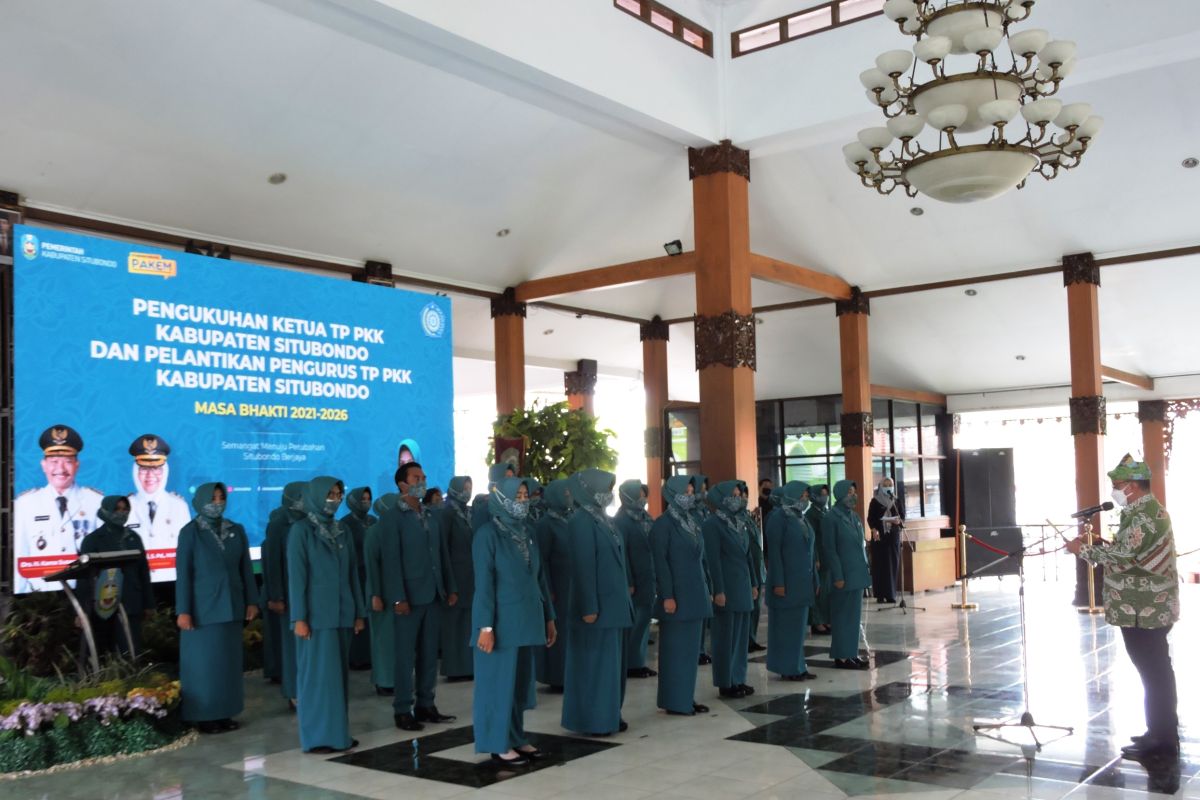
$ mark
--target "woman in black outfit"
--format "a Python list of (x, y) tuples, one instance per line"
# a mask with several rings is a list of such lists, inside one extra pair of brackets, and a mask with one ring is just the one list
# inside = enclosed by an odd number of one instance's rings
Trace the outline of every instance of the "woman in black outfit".
[(904, 508), (896, 496), (893, 479), (885, 476), (870, 502), (868, 512), (868, 523), (871, 533), (872, 574), (873, 594), (878, 603), (895, 603), (898, 591), (901, 562), (901, 530), (903, 526)]

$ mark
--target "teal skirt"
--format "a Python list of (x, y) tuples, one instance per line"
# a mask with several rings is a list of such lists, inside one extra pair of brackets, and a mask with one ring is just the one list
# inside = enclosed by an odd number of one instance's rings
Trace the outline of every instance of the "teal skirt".
[(393, 612), (385, 607), (383, 612), (370, 611), (368, 630), (363, 633), (370, 637), (372, 679), (375, 686), (388, 689), (394, 688), (395, 684), (394, 674), (395, 668)]
[(242, 623), (240, 621), (198, 626), (191, 631), (181, 631), (180, 648), (181, 716), (188, 722), (204, 722), (230, 719), (240, 714), (244, 708)]
[(305, 752), (324, 746), (339, 750), (351, 747), (348, 719), (348, 662), (353, 632), (349, 627), (313, 630), (308, 640), (297, 638), (297, 707), (301, 747)]

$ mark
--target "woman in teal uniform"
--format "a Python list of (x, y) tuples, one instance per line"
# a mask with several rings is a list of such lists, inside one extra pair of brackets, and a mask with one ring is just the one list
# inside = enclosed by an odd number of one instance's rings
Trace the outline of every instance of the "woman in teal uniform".
[(216, 733), (238, 729), (234, 719), (244, 708), (242, 627), (258, 615), (259, 607), (250, 601), (257, 596), (247, 538), (242, 526), (225, 518), (227, 491), (223, 483), (207, 483), (198, 487), (191, 502), (198, 515), (180, 530), (176, 558), (177, 579), (176, 590), (177, 625), (181, 630), (180, 649), (181, 715), (184, 720), (196, 723), (201, 733)]
[(526, 521), (531, 530), (535, 529), (538, 522), (544, 514), (545, 510), (544, 499), (544, 487), (535, 479), (531, 477), (525, 477), (529, 494), (529, 510), (528, 517)]
[[(709, 485), (707, 476), (697, 474), (690, 477), (694, 491), (695, 500), (691, 511), (698, 527), (702, 528), (704, 523), (712, 513), (707, 501), (707, 496)], [(698, 665), (708, 665), (712, 663), (712, 659), (709, 653), (710, 630), (712, 621), (711, 617), (703, 620), (698, 661)]]
[(580, 508), (567, 523), (571, 564), (571, 587), (568, 608), (570, 631), (567, 641), (562, 726), (566, 729), (583, 734), (604, 735), (628, 729), (620, 714), (625, 692), (625, 642), (628, 629), (632, 626), (633, 614), (621, 537), (605, 510), (611, 503), (615, 479), (614, 474), (598, 469), (586, 469), (571, 478), (571, 495)]
[(712, 679), (722, 697), (739, 698), (753, 694), (754, 690), (746, 684), (750, 618), (753, 608), (753, 600), (759, 589), (757, 565), (751, 548), (750, 535), (738, 519), (747, 501), (741, 489), (743, 483), (732, 480), (719, 483), (708, 494), (708, 500), (713, 512), (702, 528), (712, 581), (715, 612), (711, 625)]
[(809, 487), (801, 481), (790, 481), (772, 496), (778, 507), (768, 518), (766, 535), (767, 549), (771, 554), (764, 590), (769, 611), (768, 632), (767, 668), (789, 682), (816, 678), (807, 670), (804, 648), (809, 609), (816, 596), (815, 554), (816, 538), (804, 515), (809, 502)]
[(543, 569), (546, 573), (549, 594), (559, 625), (558, 638), (536, 660), (538, 682), (549, 686), (551, 693), (563, 693), (566, 644), (568, 630), (567, 621), (570, 590), (570, 560), (568, 532), (568, 523), (576, 506), (571, 496), (569, 479), (556, 479), (544, 489), (546, 510), (535, 529), (535, 539), (538, 544)]
[(334, 477), (322, 476), (311, 480), (305, 493), (306, 518), (293, 524), (288, 538), (289, 608), (297, 643), (299, 734), (303, 752), (324, 753), (346, 750), (358, 745), (348, 732), (349, 658), (352, 638), (363, 633), (365, 612), (354, 537), (334, 516), (343, 499), (343, 483)]
[(650, 533), (655, 562), (656, 596), (655, 615), (659, 621), (658, 644), (658, 678), (657, 705), (669, 714), (689, 716), (709, 711), (707, 707), (696, 703), (694, 698), (703, 621), (712, 616), (711, 587), (701, 531), (691, 510), (695, 500), (694, 487), (688, 476), (679, 475), (667, 479), (663, 491), (667, 509), (655, 522)]
[(870, 571), (866, 555), (863, 524), (856, 511), (858, 500), (856, 482), (843, 480), (836, 483), (833, 490), (834, 505), (823, 520), (822, 539), (822, 559), (828, 563), (832, 585), (830, 604), (832, 631), (831, 655), (838, 669), (866, 669), (868, 661), (858, 656), (861, 621), (863, 590), (871, 585)]
[[(758, 591), (755, 593), (748, 625), (749, 634), (748, 645), (748, 652), (752, 653), (767, 649), (757, 644), (757, 634), (762, 602), (763, 584), (766, 578), (763, 544), (763, 530), (753, 514), (745, 507), (733, 517), (748, 534), (750, 545), (750, 555)], [(748, 484), (743, 481), (737, 481), (742, 496), (748, 502), (751, 496)]]
[(823, 548), (822, 522), (827, 511), (829, 496), (829, 487), (823, 484), (809, 486), (810, 504), (804, 516), (816, 538), (816, 564), (818, 587), (817, 595), (809, 610), (809, 618), (810, 632), (814, 635), (827, 635), (831, 633), (830, 618), (830, 600), (832, 588), (828, 565), (822, 556)]
[[(81, 578), (77, 583), (76, 594), (88, 612), (98, 655), (108, 652), (140, 654), (142, 620), (154, 611), (154, 603), (149, 567), (142, 540), (135, 530), (124, 527), (130, 516), (131, 504), (126, 496), (117, 495), (103, 497), (97, 516), (104, 524), (87, 535), (80, 544), (79, 554), (135, 550), (141, 551), (140, 557), (112, 570), (112, 575), (104, 575), (110, 570), (102, 570), (97, 579)], [(97, 597), (96, 586), (98, 581), (103, 595), (106, 589), (117, 589), (112, 599), (119, 601), (127, 616), (131, 641), (127, 641), (115, 604), (106, 606), (103, 596)]]
[(287, 536), (292, 524), (304, 517), (304, 492), (307, 486), (307, 481), (295, 481), (285, 485), (282, 495), (280, 509), (270, 515), (262, 550), (262, 567), (264, 578), (264, 587), (267, 598), (268, 620), (279, 628), (280, 678), (280, 692), (288, 702), (290, 710), (295, 711), (296, 685), (296, 644), (287, 612), (288, 583), (287, 570)]
[[(379, 696), (393, 696), (395, 681), (394, 625), (392, 619), (394, 612), (383, 603), (373, 601), (369, 611), (369, 637), (371, 650), (372, 680)], [(361, 557), (364, 563), (366, 578), (364, 599), (382, 597), (382, 563), (380, 538), (383, 530), (377, 521), (367, 530), (364, 540), (364, 547)], [(400, 497), (394, 492), (380, 496), (375, 502), (373, 508), (377, 520), (393, 508)]]
[(449, 569), (453, 573), (458, 592), (458, 600), (455, 605), (443, 607), (440, 620), (441, 674), (450, 681), (469, 680), (474, 673), (472, 642), (471, 609), (474, 595), (473, 534), (468, 504), (472, 498), (473, 482), (469, 476), (455, 476), (450, 481), (444, 508), (440, 515), (441, 539), (448, 556)]
[[(477, 530), (484, 524), (490, 521), (490, 494), (480, 494), (475, 497), (471, 507), (472, 529)], [(509, 462), (501, 462), (490, 467), (488, 474), (488, 492), (490, 493), (499, 481), (507, 477), (516, 477), (516, 472)]]
[(647, 652), (650, 624), (654, 609), (655, 593), (654, 560), (649, 536), (654, 520), (645, 509), (648, 493), (641, 480), (630, 480), (621, 484), (618, 492), (621, 505), (614, 519), (625, 548), (629, 584), (633, 589), (634, 622), (628, 635), (626, 669), (628, 678), (648, 678), (659, 674), (647, 666)]
[[(371, 514), (373, 500), (372, 491), (368, 486), (353, 488), (346, 497), (346, 505), (349, 511), (339, 522), (349, 532), (354, 543), (356, 557), (355, 561), (360, 589), (366, 585), (366, 572), (364, 557), (366, 531), (377, 522), (377, 518)], [(352, 637), (350, 648), (349, 661), (350, 669), (363, 670), (371, 668), (371, 640), (368, 632)]]
[(493, 760), (504, 766), (524, 765), (543, 754), (526, 739), (523, 721), (525, 711), (536, 706), (534, 663), (536, 651), (553, 645), (556, 637), (554, 615), (539, 551), (527, 524), (529, 498), (525, 479), (505, 478), (499, 481), (491, 493), (491, 521), (480, 528), (472, 542), (475, 594), (472, 615), (475, 684), (472, 714), (476, 753), (490, 753)]

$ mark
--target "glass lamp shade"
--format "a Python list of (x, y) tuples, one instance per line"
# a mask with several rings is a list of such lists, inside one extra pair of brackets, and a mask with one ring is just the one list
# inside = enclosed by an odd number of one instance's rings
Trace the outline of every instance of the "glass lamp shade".
[(898, 139), (908, 139), (915, 138), (925, 127), (925, 120), (919, 114), (904, 114), (888, 120), (886, 124), (889, 131)]
[(966, 33), (963, 38), (965, 49), (970, 53), (989, 53), (995, 50), (1000, 44), (1004, 37), (1004, 31), (999, 28), (984, 28)]
[(884, 15), (893, 21), (899, 21), (903, 19), (911, 19), (917, 17), (917, 7), (913, 0), (886, 0), (883, 9)]
[(903, 32), (913, 35), (920, 33), (923, 29), (924, 22), (918, 17), (914, 17), (906, 20), (901, 26)]
[(1088, 117), (1079, 127), (1076, 133), (1077, 138), (1082, 139), (1090, 139), (1095, 137), (1103, 127), (1104, 121), (1103, 117), (1093, 115)]
[(988, 125), (995, 125), (999, 123), (1007, 124), (1019, 113), (1021, 106), (1018, 100), (994, 100), (979, 106), (979, 117)]
[(1057, 126), (1066, 130), (1081, 125), (1091, 116), (1092, 106), (1087, 103), (1073, 103), (1062, 107), (1060, 111), (1054, 118), (1054, 122)]
[(937, 79), (916, 88), (911, 96), (912, 106), (933, 126), (930, 113), (934, 108), (951, 104), (961, 104), (969, 110), (966, 119), (959, 127), (959, 132), (968, 133), (982, 130), (991, 124), (980, 117), (979, 110), (984, 104), (997, 99), (1017, 101), (1021, 97), (1022, 87), (1017, 77), (1007, 73), (981, 74), (968, 73), (947, 79)]
[(993, 198), (1012, 189), (1025, 180), (1038, 163), (1038, 158), (1025, 149), (988, 149), (969, 148), (965, 151), (942, 151), (916, 160), (904, 170), (903, 177), (911, 186), (927, 196), (948, 203), (966, 203)]
[(890, 77), (900, 75), (907, 71), (914, 61), (913, 53), (907, 50), (899, 49), (885, 52), (876, 58), (876, 66), (879, 71)]
[(865, 71), (860, 74), (860, 82), (869, 92), (875, 89), (885, 89), (893, 87), (892, 80), (885, 73), (876, 68), (872, 68)]
[(873, 160), (871, 152), (860, 142), (853, 142), (844, 146), (842, 150), (844, 157), (848, 163), (869, 162)]
[(1023, 105), (1021, 112), (1023, 116), (1030, 124), (1040, 124), (1052, 122), (1058, 115), (1062, 108), (1062, 101), (1052, 98), (1042, 98)]
[(1033, 28), (1010, 35), (1010, 46), (1013, 52), (1018, 55), (1031, 58), (1039, 53), (1045, 46), (1049, 40), (1049, 33), (1042, 29)]
[(890, 145), (894, 138), (890, 130), (886, 127), (871, 127), (859, 131), (858, 136), (859, 142), (865, 147), (870, 150), (882, 150)]
[(932, 36), (945, 36), (951, 40), (951, 52), (957, 54), (971, 52), (964, 41), (966, 34), (987, 28), (1002, 29), (1003, 19), (997, 6), (980, 7), (981, 3), (976, 5), (949, 6), (927, 23), (926, 30)]
[(874, 104), (884, 106), (890, 105), (899, 99), (898, 93), (893, 89), (890, 88), (883, 91), (878, 98), (874, 92), (868, 91), (866, 94), (869, 101)]
[(916, 43), (913, 48), (916, 59), (928, 63), (942, 60), (950, 53), (952, 46), (951, 40), (944, 36), (930, 36)]
[(1054, 40), (1045, 45), (1038, 54), (1040, 63), (1051, 66), (1063, 64), (1075, 56), (1077, 47), (1075, 42), (1067, 40)]
[(961, 104), (946, 104), (930, 110), (926, 117), (930, 126), (938, 130), (956, 129), (962, 126), (968, 115), (968, 108)]

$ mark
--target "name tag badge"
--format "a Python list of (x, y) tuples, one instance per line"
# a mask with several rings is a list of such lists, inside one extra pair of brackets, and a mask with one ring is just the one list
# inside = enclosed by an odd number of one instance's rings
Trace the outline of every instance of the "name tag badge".
[(136, 523), (132, 524), (128, 524), (124, 527), (126, 527), (130, 529), (137, 529), (140, 527), (140, 523)]
[(35, 516), (34, 519), (35, 522), (50, 521), (50, 515), (42, 515), (40, 516)]

